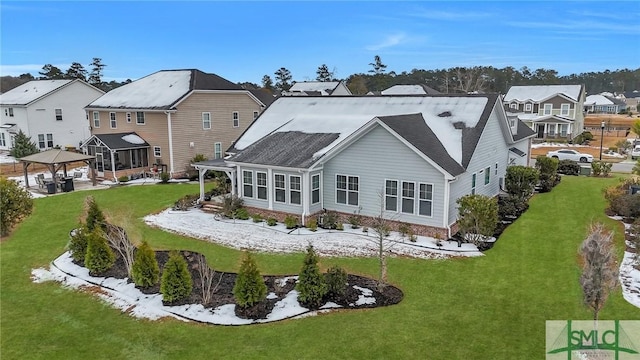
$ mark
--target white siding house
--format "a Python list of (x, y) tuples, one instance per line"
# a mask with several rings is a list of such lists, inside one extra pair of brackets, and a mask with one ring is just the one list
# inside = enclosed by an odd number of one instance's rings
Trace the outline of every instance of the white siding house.
[[(207, 169), (225, 170), (232, 178), (234, 193), (243, 199), (245, 205), (256, 211), (279, 215), (295, 215), (304, 224), (307, 219), (325, 210), (336, 211), (345, 221), (348, 216), (358, 214), (370, 219), (380, 214), (382, 206), (384, 216), (396, 223), (409, 223), (417, 234), (451, 236), (457, 219), (456, 199), (464, 195), (474, 193), (497, 197), (508, 164), (525, 164), (534, 132), (519, 121), (511, 127), (498, 95), (452, 95), (412, 96), (282, 97), (275, 101), (238, 140), (228, 152), (234, 155), (224, 161), (224, 168), (220, 163), (204, 162), (194, 165), (202, 175)], [(475, 175), (475, 186), (471, 185)]]
[(42, 151), (58, 146), (62, 148), (69, 147), (78, 147), (81, 142), (90, 136), (90, 125), (83, 107), (104, 94), (104, 92), (80, 80), (37, 80), (26, 83), (0, 95), (0, 148), (5, 150), (13, 148), (13, 138), (21, 130), (35, 142)]

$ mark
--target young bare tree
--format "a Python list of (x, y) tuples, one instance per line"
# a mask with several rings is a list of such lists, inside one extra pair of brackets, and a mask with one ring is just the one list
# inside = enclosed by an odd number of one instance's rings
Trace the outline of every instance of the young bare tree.
[(395, 245), (395, 242), (388, 238), (391, 230), (391, 220), (386, 217), (385, 208), (385, 197), (382, 189), (378, 194), (380, 208), (371, 225), (371, 229), (375, 232), (376, 236), (375, 241), (377, 248), (377, 255), (379, 263), (379, 268), (378, 289), (381, 290), (386, 286), (387, 278), (387, 259), (389, 250)]
[(135, 239), (139, 239), (138, 233), (134, 231), (134, 234), (127, 234), (127, 229), (134, 229), (130, 222), (133, 217), (130, 212), (125, 211), (123, 212), (118, 212), (117, 214), (111, 213), (106, 214), (107, 221), (104, 221), (106, 239), (112, 248), (119, 253), (123, 260), (127, 270), (127, 272), (131, 278), (132, 267), (135, 260), (135, 254), (136, 247), (133, 241), (130, 240), (130, 236)]
[(204, 255), (198, 253), (196, 261), (196, 269), (199, 275), (201, 284), (203, 303), (205, 304), (209, 303), (213, 296), (216, 292), (222, 280), (223, 276), (223, 272), (217, 272), (209, 266)]
[(598, 314), (603, 307), (610, 293), (618, 284), (618, 268), (612, 240), (612, 233), (608, 232), (601, 223), (590, 224), (588, 236), (581, 245), (579, 249), (579, 253), (582, 259), (582, 274), (580, 278), (580, 283), (583, 290), (583, 296), (584, 304), (593, 310), (595, 328), (597, 329)]

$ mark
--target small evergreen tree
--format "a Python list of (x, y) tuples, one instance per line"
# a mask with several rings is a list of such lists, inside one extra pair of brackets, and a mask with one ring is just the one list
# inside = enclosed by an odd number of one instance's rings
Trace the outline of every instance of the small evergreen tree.
[(535, 168), (539, 170), (539, 174), (540, 192), (547, 192), (551, 191), (553, 187), (559, 183), (559, 178), (557, 175), (558, 162), (559, 163), (558, 159), (548, 157), (541, 155), (536, 158)]
[(332, 297), (336, 297), (343, 296), (345, 292), (345, 288), (347, 281), (347, 274), (344, 269), (337, 266), (334, 266), (329, 269), (325, 275), (325, 279), (327, 286), (327, 295)]
[(192, 293), (192, 280), (187, 263), (183, 256), (177, 251), (171, 251), (169, 258), (163, 269), (160, 290), (163, 296), (163, 302), (172, 303), (186, 298)]
[(252, 306), (266, 298), (267, 288), (254, 260), (253, 256), (249, 252), (245, 252), (233, 289), (234, 298), (238, 306), (244, 308)]
[(298, 299), (300, 303), (311, 308), (317, 308), (322, 305), (322, 301), (327, 292), (327, 286), (324, 281), (324, 278), (320, 271), (318, 264), (318, 257), (314, 250), (312, 245), (308, 245), (307, 251), (302, 268), (300, 272), (296, 289), (298, 292)]
[(137, 250), (132, 268), (132, 279), (137, 286), (144, 287), (149, 287), (158, 283), (160, 273), (158, 264), (155, 253), (146, 241), (143, 241), (141, 245)]
[(476, 194), (472, 195), (467, 195), (462, 197), (457, 200), (459, 214), (457, 223), (461, 233), (465, 239), (470, 240), (474, 245), (479, 246), (486, 237), (492, 236), (496, 228), (498, 221), (498, 210), (497, 199), (481, 195)]
[(538, 180), (538, 171), (533, 168), (525, 166), (509, 166), (506, 171), (505, 182), (505, 189), (510, 195), (527, 200), (533, 193)]
[(37, 146), (25, 133), (20, 130), (14, 139), (14, 146), (10, 151), (10, 155), (17, 159), (40, 152)]
[(89, 271), (91, 275), (98, 275), (103, 273), (112, 267), (115, 262), (115, 256), (112, 250), (109, 246), (103, 232), (99, 229), (95, 229), (89, 232), (87, 239), (87, 250), (84, 261), (85, 266)]
[(103, 231), (107, 229), (105, 217), (92, 196), (87, 196), (85, 200), (85, 206), (87, 210), (86, 223), (87, 228), (92, 231), (97, 227), (102, 229)]
[(23, 187), (19, 186), (17, 182), (0, 176), (0, 234), (4, 236), (8, 235), (12, 227), (25, 217), (31, 214), (33, 207), (33, 200), (30, 193)]
[(88, 239), (90, 232), (87, 227), (83, 223), (79, 228), (75, 229), (75, 232), (71, 235), (68, 247), (72, 257), (75, 261), (84, 263), (85, 258), (87, 251)]

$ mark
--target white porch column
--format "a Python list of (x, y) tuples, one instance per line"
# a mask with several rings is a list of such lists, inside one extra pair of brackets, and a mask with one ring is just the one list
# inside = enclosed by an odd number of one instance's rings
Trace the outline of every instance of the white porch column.
[(302, 215), (302, 225), (306, 225), (306, 218), (309, 214), (310, 192), (310, 186), (311, 188), (309, 172), (305, 171), (302, 178), (302, 210), (303, 208)]
[(169, 172), (171, 176), (173, 176), (174, 170), (174, 157), (173, 146), (172, 131), (172, 127), (171, 112), (167, 111), (166, 110), (167, 118), (168, 133), (169, 153)]
[(116, 175), (116, 171), (115, 154), (114, 156), (115, 152), (116, 151), (112, 150), (110, 151), (111, 165), (111, 166), (114, 182), (118, 182)]
[(273, 188), (273, 172), (271, 168), (267, 168), (267, 178), (268, 204), (268, 208), (269, 210), (273, 210), (273, 199), (274, 195)]
[(199, 187), (200, 193), (199, 202), (205, 201), (204, 200), (204, 196), (205, 192), (204, 187), (204, 177), (208, 169), (198, 168), (199, 174)]

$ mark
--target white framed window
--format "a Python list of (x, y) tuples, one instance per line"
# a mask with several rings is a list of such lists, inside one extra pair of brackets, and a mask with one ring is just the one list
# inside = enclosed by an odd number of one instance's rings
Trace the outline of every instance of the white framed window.
[(484, 184), (487, 185), (490, 183), (490, 167), (488, 167), (485, 169), (484, 176)]
[(433, 184), (419, 183), (419, 207), (418, 214), (422, 216), (426, 216), (430, 217), (432, 216), (433, 194)]
[(569, 114), (570, 108), (570, 104), (566, 103), (562, 104), (561, 103), (561, 108), (560, 115), (563, 116), (568, 116)]
[(233, 123), (233, 127), (239, 127), (239, 112), (235, 111), (234, 111), (232, 115)]
[(8, 116), (10, 117), (14, 117), (14, 109), (12, 108), (8, 108)]
[(161, 157), (161, 147), (159, 146), (155, 146), (153, 147), (154, 157), (159, 157), (157, 158)]
[(0, 146), (2, 147), (6, 147), (6, 142), (5, 133), (1, 132), (0, 133)]
[(554, 136), (555, 135), (556, 125), (557, 124), (548, 124), (547, 127), (548, 133), (550, 136)]
[(401, 211), (404, 213), (410, 213), (410, 214), (414, 213), (415, 195), (415, 183), (411, 182), (407, 182), (403, 181), (402, 184), (402, 190)]
[(472, 175), (471, 193), (471, 194), (475, 194), (476, 192), (476, 181), (477, 175), (478, 174), (474, 173)]
[(244, 197), (253, 198), (253, 172), (251, 171), (244, 170), (243, 173), (243, 195)]
[(263, 200), (267, 200), (267, 173), (263, 172), (256, 172), (257, 199)]
[(385, 210), (397, 212), (398, 208), (398, 180), (385, 180)]
[(543, 115), (550, 115), (552, 114), (552, 110), (553, 106), (552, 104), (544, 104), (543, 111)]
[(145, 123), (145, 113), (143, 112), (136, 112), (136, 124), (140, 125), (144, 125)]
[(286, 202), (286, 190), (285, 175), (283, 174), (274, 174), (274, 179), (275, 201), (283, 203)]
[(336, 175), (336, 203), (343, 204), (358, 206), (359, 198), (359, 177), (355, 176), (341, 175)]
[(115, 112), (111, 112), (109, 113), (110, 121), (110, 128), (114, 129), (117, 128), (117, 123), (116, 114)]
[(312, 176), (311, 192), (312, 198), (311, 200), (312, 204), (316, 204), (320, 202), (320, 174), (316, 174)]
[(100, 113), (97, 111), (93, 111), (93, 124), (95, 128), (99, 128), (100, 126)]
[(53, 134), (46, 134), (47, 142), (47, 146), (48, 148), (52, 148), (54, 147)]
[(290, 202), (291, 204), (295, 204), (300, 205), (301, 203), (301, 178), (300, 176), (296, 176), (290, 175), (289, 178), (289, 184)]
[(211, 114), (208, 112), (203, 112), (202, 115), (202, 124), (204, 130), (211, 129)]
[(126, 114), (126, 121), (127, 123), (131, 123), (132, 119), (131, 114), (132, 113), (128, 112)]
[(509, 107), (512, 109), (516, 109), (518, 108), (518, 104), (516, 103), (510, 103)]
[(512, 118), (509, 120), (510, 126), (510, 127), (514, 128), (516, 123), (515, 118)]
[(259, 114), (259, 112), (257, 111), (253, 111), (253, 118), (254, 120), (257, 119), (257, 118)]
[(567, 136), (568, 128), (568, 124), (560, 124), (560, 134), (562, 137), (566, 137)]
[(532, 104), (530, 103), (526, 103), (524, 108), (526, 112), (527, 111), (532, 111)]
[(56, 108), (58, 109), (54, 109), (55, 115), (56, 122), (57, 121), (62, 121), (63, 119), (62, 113), (62, 109), (60, 108)]
[(43, 134), (38, 134), (38, 147), (41, 149), (45, 149), (46, 145), (45, 140), (45, 135)]
[(215, 143), (214, 144), (214, 159), (218, 159), (222, 158), (222, 144), (221, 142), (217, 142)]

